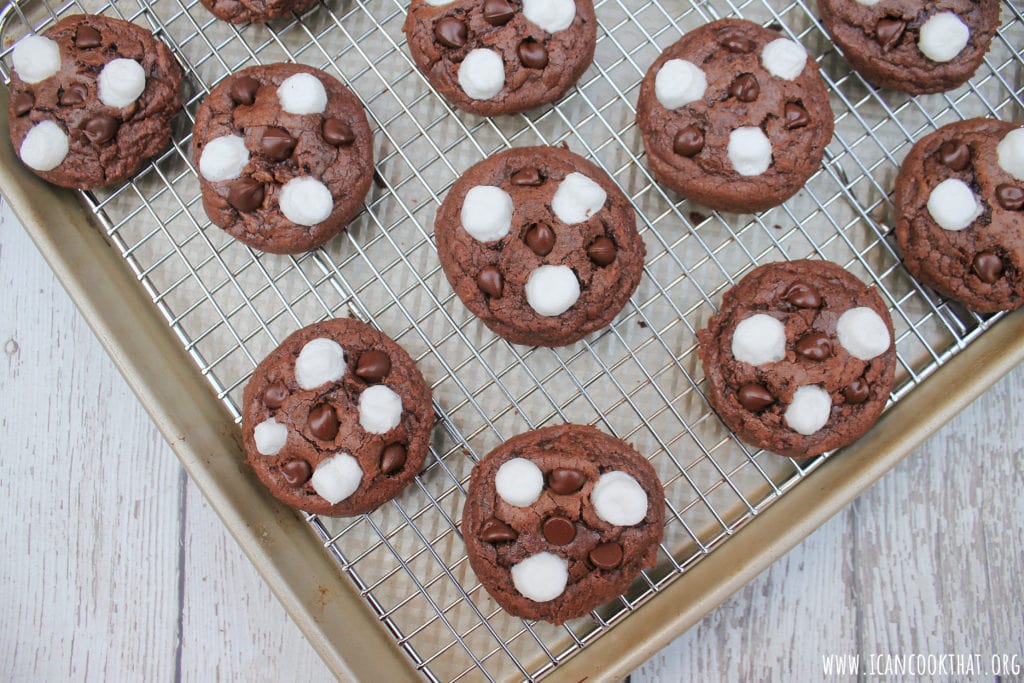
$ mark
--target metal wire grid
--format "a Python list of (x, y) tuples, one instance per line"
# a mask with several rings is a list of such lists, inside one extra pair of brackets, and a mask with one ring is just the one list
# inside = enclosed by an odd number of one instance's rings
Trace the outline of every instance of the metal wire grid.
[[(722, 427), (703, 399), (694, 335), (712, 313), (722, 292), (759, 262), (809, 256), (832, 259), (878, 287), (894, 318), (900, 367), (895, 402), (997, 319), (983, 319), (927, 292), (902, 271), (887, 233), (892, 208), (888, 195), (899, 162), (913, 140), (947, 122), (976, 115), (1021, 119), (1024, 23), (1019, 9), (1007, 1), (993, 47), (971, 85), (943, 95), (915, 98), (874, 90), (846, 68), (805, 1), (715, 0), (674, 6), (653, 0), (598, 0), (599, 37), (595, 64), (560, 104), (523, 116), (482, 119), (451, 111), (411, 65), (401, 33), (405, 1), (335, 0), (268, 27), (235, 27), (215, 21), (195, 0), (123, 0), (115, 4), (25, 0), (4, 8), (2, 68), (6, 80), (12, 39), (78, 10), (107, 13), (146, 25), (168, 43), (187, 70), (186, 107), (175, 123), (173, 146), (130, 183), (83, 197), (212, 387), (237, 418), (242, 388), (255, 364), (293, 329), (328, 316), (351, 314), (373, 322), (406, 346), (433, 385), (438, 421), (430, 463), (409, 491), (371, 515), (344, 521), (307, 516), (314, 530), (426, 678), (436, 680), (536, 679), (582, 649), (698, 561), (822, 462), (801, 463), (750, 450)], [(565, 143), (603, 167), (632, 198), (648, 250), (645, 279), (613, 326), (569, 348), (552, 350), (509, 346), (472, 318), (454, 296), (440, 272), (432, 239), (433, 212), (449, 186), (470, 164), (506, 146)], [(645, 573), (622, 599), (562, 628), (510, 618), (495, 606), (468, 568), (457, 527), (471, 464), (506, 437), (529, 428), (560, 421), (591, 423), (632, 442), (651, 459), (665, 486), (668, 520), (658, 568)], [(778, 209), (753, 216), (724, 216), (690, 205), (651, 182), (633, 121), (635, 97), (642, 76), (659, 51), (695, 26), (726, 15), (777, 24), (820, 58), (836, 115), (836, 132), (823, 166), (799, 195)], [(247, 65), (290, 60), (324, 68), (341, 78), (366, 104), (375, 133), (379, 182), (347, 234), (318, 251), (298, 257), (264, 256), (226, 237), (203, 213), (189, 152), (192, 117), (201, 98), (224, 76)]]

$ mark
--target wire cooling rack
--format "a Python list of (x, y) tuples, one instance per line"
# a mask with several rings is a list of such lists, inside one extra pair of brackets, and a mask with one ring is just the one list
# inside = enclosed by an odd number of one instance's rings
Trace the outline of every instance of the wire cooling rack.
[[(195, 0), (97, 2), (26, 0), (4, 6), (0, 67), (8, 80), (10, 45), (25, 32), (43, 30), (64, 14), (88, 11), (118, 16), (150, 28), (171, 47), (187, 72), (185, 108), (174, 122), (173, 146), (129, 183), (82, 197), (203, 374), (237, 420), (243, 386), (254, 366), (292, 330), (326, 317), (352, 315), (373, 322), (411, 352), (433, 388), (438, 421), (429, 464), (409, 490), (371, 515), (342, 520), (306, 516), (324, 545), (426, 679), (442, 681), (536, 679), (614, 628), (617, 622), (711, 552), (824, 460), (801, 463), (749, 449), (723, 427), (704, 400), (694, 332), (712, 315), (721, 293), (759, 262), (802, 257), (830, 258), (877, 287), (894, 316), (899, 364), (895, 402), (997, 319), (978, 317), (924, 289), (903, 271), (892, 245), (890, 189), (899, 163), (913, 141), (944, 123), (973, 116), (1022, 119), (1024, 20), (1018, 7), (1007, 1), (992, 48), (971, 84), (946, 94), (918, 98), (875, 90), (849, 71), (804, 0), (671, 2), (644, 0), (598, 0), (598, 42), (594, 64), (562, 102), (526, 115), (483, 119), (451, 110), (416, 71), (404, 47), (405, 0), (330, 0), (288, 20), (240, 28), (217, 21)], [(452, 182), (470, 165), (507, 146), (563, 143), (602, 166), (631, 197), (648, 251), (644, 280), (612, 326), (566, 349), (512, 347), (475, 320), (454, 296), (440, 269), (431, 235), (435, 209)], [(490, 599), (468, 567), (458, 527), (468, 473), (476, 460), (513, 433), (561, 421), (589, 423), (632, 442), (652, 461), (665, 487), (668, 519), (657, 568), (643, 573), (626, 596), (560, 628), (511, 618)], [(652, 182), (633, 120), (639, 82), (658, 53), (685, 32), (712, 19), (737, 15), (778, 28), (819, 56), (837, 122), (823, 166), (798, 195), (778, 209), (751, 216), (720, 215), (690, 204)], [(374, 131), (378, 181), (349, 231), (316, 252), (294, 257), (260, 254), (232, 240), (205, 218), (189, 150), (193, 113), (209, 89), (228, 74), (251, 64), (293, 60), (323, 68), (340, 79), (365, 102)]]

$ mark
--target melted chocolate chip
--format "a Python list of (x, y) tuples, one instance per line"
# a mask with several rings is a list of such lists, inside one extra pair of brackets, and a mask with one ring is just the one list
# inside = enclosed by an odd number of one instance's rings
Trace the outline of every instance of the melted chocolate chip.
[(877, 22), (875, 35), (876, 40), (881, 46), (884, 52), (895, 46), (903, 34), (907, 24), (902, 20), (890, 17), (884, 17)]
[(80, 104), (86, 100), (88, 96), (88, 89), (86, 85), (82, 83), (73, 83), (61, 92), (59, 100), (61, 105), (66, 106), (72, 106)]
[(736, 28), (729, 28), (719, 33), (718, 42), (729, 51), (740, 54), (744, 54), (752, 52), (756, 46), (754, 41), (742, 35), (741, 31)]
[(587, 479), (584, 474), (576, 470), (560, 468), (551, 471), (548, 477), (548, 486), (552, 492), (561, 495), (567, 495), (575, 492), (581, 489)]
[(548, 53), (543, 44), (530, 40), (524, 40), (518, 47), (518, 55), (524, 66), (534, 69), (543, 69), (548, 65), (549, 59)]
[(817, 332), (812, 332), (802, 337), (795, 345), (795, 351), (800, 355), (810, 360), (821, 361), (831, 356), (832, 352), (831, 343), (827, 335)]
[(34, 106), (34, 97), (29, 93), (25, 92), (16, 96), (13, 103), (15, 114), (18, 117), (22, 116), (30, 112)]
[(291, 486), (295, 487), (303, 485), (311, 478), (312, 469), (307, 461), (299, 459), (294, 459), (285, 463), (281, 468), (282, 475), (287, 483)]
[(537, 168), (528, 167), (520, 170), (513, 173), (510, 179), (513, 185), (520, 186), (540, 186), (543, 182), (543, 178)]
[(285, 384), (281, 381), (276, 381), (267, 387), (263, 394), (263, 401), (265, 406), (271, 409), (276, 409), (280, 407), (290, 394)]
[(566, 545), (572, 542), (576, 534), (575, 526), (568, 518), (557, 516), (546, 519), (542, 526), (542, 533), (545, 539), (553, 545)]
[(971, 158), (970, 150), (968, 145), (958, 140), (951, 140), (943, 143), (938, 150), (938, 158), (941, 163), (952, 170), (957, 171), (965, 169), (970, 162)]
[(278, 127), (268, 127), (264, 132), (262, 137), (261, 145), (262, 152), (269, 158), (274, 161), (283, 161), (291, 157), (293, 151), (297, 143), (296, 139), (292, 137), (288, 131)]
[(252, 177), (243, 177), (231, 182), (228, 193), (228, 201), (231, 206), (243, 213), (252, 213), (261, 207), (264, 197), (264, 185)]
[(339, 424), (335, 410), (331, 405), (324, 403), (313, 408), (309, 414), (309, 424), (310, 432), (317, 438), (324, 441), (333, 441), (338, 432)]
[(619, 544), (612, 542), (599, 544), (591, 550), (588, 556), (590, 561), (596, 568), (606, 570), (613, 570), (621, 564), (623, 557), (623, 552), (622, 548)]
[(973, 258), (972, 268), (975, 274), (984, 282), (988, 284), (993, 284), (1001, 277), (1004, 267), (1002, 260), (998, 255), (992, 252), (980, 252)]
[(341, 119), (331, 118), (324, 121), (322, 131), (325, 140), (330, 144), (336, 146), (346, 146), (352, 144), (355, 139), (354, 133), (349, 125)]
[(1024, 188), (1010, 184), (1001, 184), (997, 186), (995, 193), (998, 203), (1005, 209), (1012, 211), (1021, 210), (1024, 206)]
[(485, 0), (483, 11), (483, 18), (490, 24), (494, 26), (501, 26), (509, 22), (515, 16), (515, 6), (507, 0)]
[(679, 130), (675, 136), (673, 143), (673, 151), (678, 155), (687, 157), (691, 157), (697, 154), (703, 149), (705, 141), (703, 132), (693, 124)]
[(96, 144), (101, 144), (107, 142), (115, 137), (119, 129), (119, 125), (116, 119), (110, 115), (102, 114), (97, 114), (86, 120), (82, 127), (84, 133), (91, 143)]
[(392, 474), (400, 470), (405, 464), (407, 457), (407, 452), (405, 447), (401, 444), (389, 444), (382, 452), (380, 468), (384, 474)]
[(497, 268), (493, 266), (487, 266), (478, 273), (476, 280), (478, 287), (486, 294), (492, 298), (498, 299), (502, 297), (503, 283), (503, 279), (501, 274)]
[(785, 300), (795, 307), (808, 309), (813, 308), (818, 308), (821, 304), (821, 299), (817, 289), (805, 282), (801, 281), (796, 281), (788, 287), (783, 295)]
[(78, 27), (76, 32), (75, 43), (76, 48), (83, 49), (88, 49), (97, 47), (101, 45), (101, 35), (98, 30), (90, 26), (83, 25)]
[(763, 385), (752, 382), (744, 384), (740, 387), (737, 393), (737, 397), (741, 405), (746, 409), (752, 412), (759, 412), (776, 402), (774, 396)]
[(380, 382), (383, 378), (387, 376), (391, 369), (391, 361), (388, 355), (382, 351), (374, 349), (363, 352), (359, 357), (355, 370), (355, 374), (365, 381), (370, 382)]
[(810, 116), (804, 107), (799, 104), (790, 102), (785, 104), (784, 113), (785, 124), (788, 129), (795, 129), (807, 126), (811, 121)]
[(587, 254), (591, 261), (601, 267), (609, 266), (615, 259), (617, 255), (617, 248), (614, 242), (609, 238), (604, 236), (600, 236), (591, 243), (587, 250)]
[(458, 18), (452, 17), (444, 17), (435, 24), (434, 33), (436, 40), (444, 46), (455, 49), (463, 47), (467, 41), (468, 32), (466, 24)]
[(539, 256), (545, 256), (550, 253), (554, 246), (556, 239), (555, 234), (548, 224), (539, 223), (532, 226), (527, 232), (525, 236), (525, 242), (534, 253)]
[(480, 540), (492, 543), (507, 541), (514, 541), (518, 536), (517, 532), (509, 525), (496, 518), (491, 518), (482, 525), (480, 532)]
[(248, 76), (242, 76), (234, 80), (231, 85), (229, 91), (229, 95), (235, 103), (245, 105), (250, 105), (254, 102), (260, 83), (255, 78)]
[(849, 386), (843, 390), (843, 395), (846, 403), (855, 405), (862, 403), (868, 399), (870, 394), (870, 388), (867, 382), (862, 378), (857, 378), (852, 381)]
[(737, 76), (733, 81), (729, 88), (729, 94), (743, 102), (752, 102), (756, 100), (760, 93), (760, 87), (755, 76), (749, 73), (745, 73)]

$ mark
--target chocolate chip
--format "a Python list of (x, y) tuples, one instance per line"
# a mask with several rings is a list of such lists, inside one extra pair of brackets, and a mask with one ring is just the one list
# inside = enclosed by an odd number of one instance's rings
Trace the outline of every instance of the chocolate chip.
[(980, 252), (974, 257), (972, 267), (975, 274), (984, 282), (990, 284), (994, 283), (999, 279), (1003, 272), (1004, 266), (1001, 258), (993, 252)]
[(742, 35), (739, 29), (731, 27), (719, 33), (718, 39), (720, 44), (728, 50), (735, 53), (744, 54), (752, 52), (755, 48), (754, 41)]
[(514, 541), (518, 536), (517, 532), (509, 525), (496, 518), (492, 518), (483, 524), (480, 533), (480, 539), (486, 542), (492, 543), (506, 541)]
[(115, 137), (119, 129), (119, 125), (116, 119), (110, 115), (102, 114), (97, 114), (86, 120), (81, 129), (92, 144), (101, 144), (107, 142)]
[(843, 395), (847, 404), (858, 404), (862, 403), (868, 399), (870, 394), (870, 388), (867, 382), (862, 378), (857, 378), (852, 381), (849, 386), (843, 390)]
[(807, 126), (811, 120), (809, 115), (805, 108), (799, 104), (790, 102), (785, 104), (784, 113), (785, 124), (788, 129), (795, 129)]
[(549, 225), (541, 223), (532, 226), (527, 232), (525, 238), (525, 242), (536, 255), (541, 256), (545, 256), (550, 253), (555, 244), (556, 238), (554, 233)]
[(943, 143), (938, 150), (938, 156), (940, 163), (955, 171), (959, 171), (965, 169), (970, 162), (971, 156), (968, 145), (958, 140), (951, 140)]
[(678, 155), (687, 157), (691, 157), (697, 154), (703, 149), (705, 140), (703, 132), (694, 125), (690, 125), (678, 131), (673, 142), (673, 151)]
[(309, 424), (310, 432), (317, 438), (324, 441), (333, 441), (338, 432), (339, 424), (336, 413), (333, 407), (327, 403), (323, 403), (313, 408), (309, 414)]
[(486, 0), (483, 9), (483, 18), (490, 24), (494, 26), (500, 26), (505, 24), (511, 20), (515, 14), (515, 6), (507, 0)]
[(760, 88), (756, 78), (753, 74), (745, 73), (737, 76), (733, 81), (729, 89), (729, 94), (743, 102), (752, 102), (756, 100), (760, 93)]
[(818, 308), (821, 304), (821, 299), (817, 289), (805, 282), (801, 281), (796, 281), (788, 287), (783, 295), (785, 300), (795, 307), (808, 309), (813, 308)]
[(264, 185), (252, 177), (243, 177), (232, 182), (228, 191), (228, 203), (237, 210), (244, 213), (252, 213), (261, 207), (264, 197)]
[(391, 361), (388, 355), (382, 351), (374, 349), (363, 352), (360, 356), (356, 365), (355, 374), (365, 381), (370, 382), (380, 382), (383, 378), (387, 376), (391, 369)]
[(443, 45), (447, 47), (456, 49), (464, 46), (466, 42), (468, 34), (466, 23), (455, 17), (444, 17), (435, 24), (434, 33), (436, 40)]
[(66, 106), (72, 106), (80, 104), (86, 100), (88, 96), (88, 89), (86, 85), (82, 83), (73, 83), (63, 90), (59, 99), (61, 105)]
[(91, 26), (82, 25), (76, 30), (75, 45), (78, 49), (87, 49), (97, 47), (101, 45), (101, 35), (99, 31)]
[(553, 545), (566, 545), (572, 542), (576, 534), (575, 526), (570, 519), (563, 517), (555, 516), (547, 519), (542, 526), (542, 532), (545, 539)]
[(249, 105), (253, 104), (260, 85), (259, 81), (252, 77), (248, 76), (242, 76), (234, 80), (231, 85), (229, 91), (229, 95), (233, 101), (238, 104)]
[(276, 381), (267, 387), (263, 394), (263, 401), (266, 406), (271, 409), (276, 409), (280, 407), (290, 394), (285, 384), (281, 381)]
[(587, 250), (587, 254), (591, 261), (601, 267), (608, 266), (615, 260), (617, 253), (617, 248), (614, 242), (609, 238), (604, 236), (600, 236), (591, 243)]
[(904, 32), (906, 26), (905, 22), (899, 19), (886, 17), (879, 20), (877, 24), (875, 33), (876, 41), (880, 44), (884, 51), (891, 49), (899, 40)]
[(324, 121), (322, 131), (325, 140), (330, 144), (336, 146), (346, 146), (352, 144), (355, 139), (354, 133), (349, 125), (341, 119), (331, 118)]
[(281, 468), (282, 474), (286, 482), (291, 486), (300, 486), (306, 483), (310, 478), (312, 474), (312, 469), (307, 461), (299, 459), (294, 459), (285, 463)]
[(1004, 209), (1015, 211), (1024, 208), (1024, 188), (1010, 184), (1001, 184), (997, 186), (995, 194), (998, 202)]
[(831, 356), (832, 352), (831, 342), (826, 335), (818, 332), (812, 332), (802, 337), (795, 345), (795, 351), (800, 355), (810, 360), (821, 361)]
[(538, 169), (530, 167), (519, 170), (512, 174), (511, 179), (512, 184), (518, 186), (538, 186), (543, 183), (543, 179)]
[(296, 139), (292, 137), (288, 131), (278, 127), (271, 126), (266, 128), (262, 136), (261, 145), (262, 152), (269, 158), (274, 161), (283, 161), (289, 158), (292, 154), (297, 143)]
[(752, 412), (759, 412), (776, 402), (774, 396), (763, 385), (753, 382), (744, 384), (740, 387), (737, 393), (737, 397), (741, 405), (746, 409)]
[(407, 457), (407, 452), (405, 447), (401, 444), (389, 444), (382, 452), (380, 466), (382, 474), (392, 474), (400, 470), (405, 464)]
[(570, 469), (560, 468), (551, 471), (548, 477), (548, 486), (552, 492), (561, 495), (567, 495), (575, 492), (581, 489), (587, 479), (584, 474), (576, 470)]
[(13, 103), (15, 114), (18, 117), (22, 116), (30, 112), (34, 106), (34, 98), (31, 94), (26, 92), (16, 96)]
[(548, 65), (549, 59), (548, 53), (545, 47), (540, 43), (530, 40), (524, 40), (519, 46), (517, 51), (520, 59), (524, 66), (534, 69), (543, 69)]
[(599, 569), (608, 570), (614, 569), (621, 564), (623, 557), (623, 552), (622, 548), (619, 544), (612, 542), (600, 544), (593, 548), (588, 555), (590, 562)]
[(493, 266), (487, 266), (478, 273), (476, 280), (478, 287), (486, 294), (492, 298), (498, 299), (502, 297), (503, 283), (503, 279), (501, 274), (497, 268)]

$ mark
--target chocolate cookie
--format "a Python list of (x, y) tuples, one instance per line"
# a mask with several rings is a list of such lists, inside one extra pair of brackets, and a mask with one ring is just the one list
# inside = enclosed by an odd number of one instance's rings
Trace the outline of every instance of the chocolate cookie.
[(531, 431), (514, 437), (488, 454), (473, 469), (462, 519), (462, 533), (471, 567), (488, 592), (502, 608), (513, 615), (559, 624), (582, 615), (625, 592), (643, 568), (654, 567), (664, 525), (664, 499), (662, 487), (651, 465), (628, 444), (589, 426), (568, 424)]
[(933, 93), (952, 89), (966, 82), (982, 62), (999, 24), (1000, 2), (994, 0), (817, 0), (823, 24), (852, 67), (873, 84), (914, 94)]
[(907, 269), (927, 285), (977, 311), (987, 312), (1014, 309), (1024, 304), (1024, 130), (1021, 123), (979, 118), (946, 125), (916, 142), (902, 164), (895, 183), (896, 233)]
[(741, 438), (768, 451), (804, 459), (849, 444), (864, 434), (880, 416), (893, 386), (896, 357), (891, 319), (879, 295), (838, 265), (827, 261), (802, 260), (761, 265), (724, 294), (721, 309), (698, 334), (699, 351), (707, 381), (706, 396), (725, 424)]
[(320, 247), (350, 222), (362, 206), (373, 177), (373, 139), (362, 104), (346, 87), (324, 72), (301, 64), (279, 64), (251, 67), (231, 75), (213, 89), (198, 110), (193, 135), (193, 155), (199, 174), (204, 207), (211, 220), (238, 240), (263, 251), (286, 254), (300, 253)]
[(90, 189), (118, 183), (133, 175), (144, 163), (167, 146), (171, 135), (170, 121), (180, 109), (182, 70), (168, 48), (147, 30), (132, 23), (98, 15), (79, 14), (66, 17), (40, 35), (29, 35), (18, 41), (11, 54), (12, 64), (8, 110), (11, 141), (23, 163), (45, 180), (58, 185), (80, 189)]
[(349, 516), (364, 513), (397, 496), (419, 472), (427, 455), (433, 418), (430, 389), (409, 355), (389, 337), (354, 319), (334, 319), (304, 327), (291, 335), (257, 367), (244, 391), (242, 434), (248, 463), (276, 498), (303, 511), (333, 516)]
[(635, 215), (626, 197), (606, 173), (577, 155), (557, 147), (525, 147), (504, 151), (473, 166), (457, 180), (436, 213), (435, 230), (438, 254), (447, 279), (464, 304), (492, 330), (512, 343), (549, 346), (568, 345), (611, 322), (639, 284), (646, 248), (635, 227)]
[(753, 212), (776, 206), (798, 192), (821, 163), (825, 147), (833, 135), (833, 115), (817, 64), (799, 44), (748, 21), (725, 18), (692, 30), (663, 52), (648, 71), (640, 87), (637, 114), (650, 169), (658, 181), (694, 201), (720, 211)]
[(301, 12), (313, 4), (316, 0), (201, 0), (203, 5), (216, 17), (221, 20), (236, 24), (249, 22), (256, 23), (263, 23), (274, 19), (283, 14), (293, 12)]
[(596, 42), (596, 21), (592, 0), (412, 0), (404, 26), (409, 48), (415, 63), (435, 88), (455, 107), (484, 117), (525, 111), (558, 100), (575, 84), (592, 61)]

